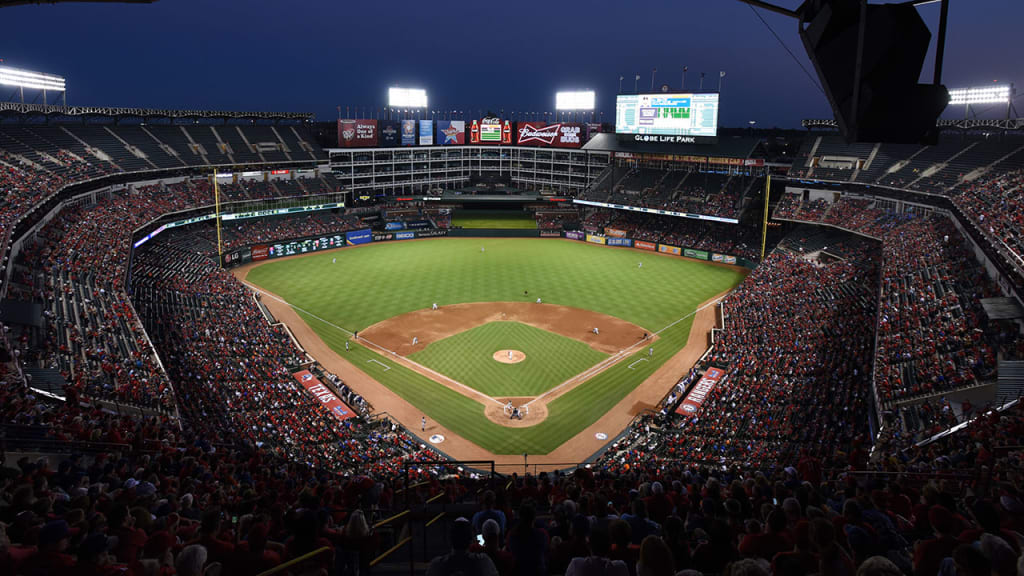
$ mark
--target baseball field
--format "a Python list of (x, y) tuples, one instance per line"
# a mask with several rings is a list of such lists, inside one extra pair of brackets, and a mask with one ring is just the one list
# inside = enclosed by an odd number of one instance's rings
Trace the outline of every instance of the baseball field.
[[(340, 361), (337, 372), (381, 412), (388, 412), (419, 434), (421, 416), (429, 420), (425, 435), (440, 430), (496, 455), (548, 454), (596, 422), (685, 347), (698, 307), (742, 281), (743, 270), (649, 252), (553, 239), (443, 239), (377, 243), (257, 264), (240, 273), (288, 315), (296, 315)], [(362, 394), (361, 381), (385, 387), (386, 394)], [(520, 419), (510, 419), (507, 404), (521, 408)]]
[(472, 229), (537, 229), (537, 222), (531, 215), (520, 210), (516, 211), (473, 210), (461, 209), (454, 213), (452, 221), (453, 226)]

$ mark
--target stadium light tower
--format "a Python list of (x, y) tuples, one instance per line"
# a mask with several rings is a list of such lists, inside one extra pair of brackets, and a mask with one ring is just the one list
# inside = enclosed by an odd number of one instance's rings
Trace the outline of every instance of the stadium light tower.
[(425, 89), (412, 89), (396, 87), (389, 87), (389, 107), (403, 109), (412, 108), (414, 114), (420, 109), (426, 109), (427, 105), (427, 95)]
[(0, 85), (18, 87), (21, 103), (25, 103), (24, 94), (25, 89), (42, 91), (44, 105), (47, 105), (47, 92), (61, 92), (63, 103), (66, 107), (66, 86), (64, 78), (56, 75), (36, 72), (4, 66), (0, 66)]
[(592, 115), (595, 107), (595, 92), (592, 90), (588, 91), (565, 91), (556, 93), (556, 110), (569, 112), (570, 114), (591, 112)]
[(965, 114), (964, 118), (967, 119), (970, 113), (971, 106), (979, 104), (1008, 104), (1007, 112), (1009, 115), (1009, 106), (1011, 102), (1012, 87), (1008, 85), (991, 85), (985, 86), (968, 88), (952, 89), (949, 91), (950, 99), (950, 105), (961, 105), (965, 106)]

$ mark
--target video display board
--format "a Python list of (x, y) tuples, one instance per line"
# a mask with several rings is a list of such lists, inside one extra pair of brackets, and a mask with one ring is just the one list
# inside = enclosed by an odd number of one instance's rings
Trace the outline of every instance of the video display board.
[(447, 121), (449, 120), (440, 120), (438, 124), (436, 132), (436, 145), (465, 145), (465, 122), (461, 120)]
[(354, 120), (338, 120), (338, 143), (339, 147), (372, 147), (377, 146), (377, 119), (356, 119)]
[(517, 144), (527, 146), (574, 148), (580, 148), (583, 142), (582, 136), (583, 128), (581, 124), (567, 123), (519, 122), (517, 126)]
[(616, 134), (634, 136), (634, 140), (645, 141), (687, 143), (711, 142), (717, 138), (717, 127), (719, 107), (719, 95), (715, 93), (703, 93), (669, 94), (618, 95), (616, 103)]
[(419, 120), (419, 140), (418, 144), (421, 146), (429, 146), (433, 144), (433, 120)]

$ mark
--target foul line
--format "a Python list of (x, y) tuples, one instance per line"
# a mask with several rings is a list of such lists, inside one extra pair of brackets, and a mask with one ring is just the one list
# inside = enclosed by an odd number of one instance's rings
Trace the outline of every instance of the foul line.
[[(438, 378), (448, 382), (468, 392), (470, 396), (478, 396), (487, 399), (503, 407), (504, 403), (464, 384), (431, 369), (403, 356), (399, 356), (396, 352), (379, 345), (365, 338), (359, 338), (356, 342), (365, 343), (387, 353), (396, 358), (400, 364), (403, 363), (410, 364)], [(354, 333), (301, 308), (291, 304), (278, 296), (260, 291), (260, 294), (271, 298), (319, 321), (351, 336)], [(255, 290), (259, 291), (257, 287), (250, 285)], [(248, 282), (243, 282), (248, 285)]]
[[(587, 370), (570, 378), (561, 384), (551, 389), (527, 403), (526, 406), (533, 402), (543, 399), (557, 392), (567, 386), (575, 383), (582, 378), (587, 378), (596, 372), (599, 372), (615, 364), (624, 357), (632, 353), (635, 348), (646, 345), (649, 339), (638, 342), (608, 358)], [(654, 333), (653, 335), (658, 335), (681, 322), (695, 315), (699, 312), (718, 303), (727, 296), (723, 296), (710, 301), (699, 307), (690, 313), (676, 320)]]

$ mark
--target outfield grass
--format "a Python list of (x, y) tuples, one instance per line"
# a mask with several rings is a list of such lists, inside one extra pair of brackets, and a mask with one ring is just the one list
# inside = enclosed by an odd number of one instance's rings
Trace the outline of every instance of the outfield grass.
[[(491, 322), (430, 344), (424, 349), (409, 356), (413, 360), (492, 397), (505, 396), (518, 397), (537, 396), (603, 360), (608, 356), (579, 341), (517, 322)], [(493, 359), (493, 353), (504, 349), (519, 350), (525, 354), (525, 360), (515, 364), (503, 364)]]
[[(679, 322), (662, 332), (653, 359), (645, 362), (646, 350), (624, 360), (550, 403), (548, 418), (534, 427), (510, 428), (488, 421), (480, 404), (357, 344), (346, 353), (344, 344), (350, 335), (332, 325), (358, 331), (379, 321), (436, 303), (442, 305), (466, 302), (509, 301), (533, 301), (540, 295), (545, 303), (574, 306), (618, 317), (654, 332), (693, 312), (700, 303), (740, 283), (743, 274), (737, 270), (656, 254), (561, 240), (537, 239), (450, 239), (379, 243), (264, 264), (251, 270), (247, 280), (286, 299), (332, 349), (422, 410), (426, 416), (480, 446), (498, 454), (547, 454), (599, 418), (686, 344), (692, 318)], [(388, 370), (370, 360), (380, 361), (392, 368)]]
[(464, 210), (457, 210), (453, 215), (452, 226), (470, 229), (537, 229), (537, 223), (535, 219), (525, 212), (519, 211)]

